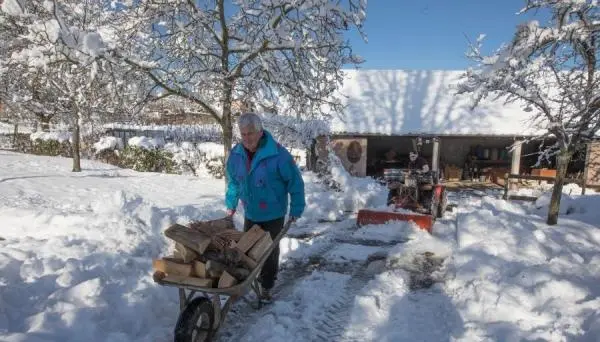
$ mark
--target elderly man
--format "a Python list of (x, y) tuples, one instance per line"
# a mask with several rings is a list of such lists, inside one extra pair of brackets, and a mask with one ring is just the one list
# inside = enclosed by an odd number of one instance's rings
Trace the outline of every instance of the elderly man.
[[(268, 131), (264, 130), (259, 116), (253, 113), (245, 113), (240, 116), (238, 124), (242, 139), (241, 144), (237, 144), (232, 150), (226, 164), (226, 173), (228, 181), (226, 200), (228, 215), (234, 215), (239, 199), (244, 209), (244, 231), (248, 230), (255, 224), (259, 225), (263, 230), (268, 231), (273, 239), (279, 234), (283, 227), (286, 214), (288, 210), (288, 193), (290, 197), (289, 206), (289, 220), (294, 221), (301, 216), (305, 208), (304, 183), (299, 170), (290, 153), (276, 141)], [(260, 279), (262, 287), (261, 296), (264, 301), (271, 301), (270, 291), (274, 285), (277, 276), (279, 265), (279, 246), (276, 246), (262, 268)]]

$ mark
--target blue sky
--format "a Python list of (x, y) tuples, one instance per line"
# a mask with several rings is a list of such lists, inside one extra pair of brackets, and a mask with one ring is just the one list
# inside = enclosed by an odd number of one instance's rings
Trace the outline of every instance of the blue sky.
[(518, 23), (532, 18), (532, 15), (515, 15), (525, 4), (525, 0), (369, 0), (367, 11), (367, 19), (364, 28), (368, 38), (368, 43), (364, 43), (356, 33), (348, 34), (354, 51), (367, 60), (359, 67), (367, 69), (435, 69), (452, 70), (465, 68), (470, 64), (464, 55), (468, 45), (466, 35), (474, 41), (480, 33), (485, 33), (484, 50), (493, 51), (503, 42), (509, 42)]

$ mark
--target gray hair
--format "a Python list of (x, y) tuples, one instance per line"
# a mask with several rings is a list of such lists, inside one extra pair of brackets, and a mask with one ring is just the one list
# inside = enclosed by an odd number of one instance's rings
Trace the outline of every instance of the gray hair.
[(257, 132), (258, 131), (262, 131), (263, 130), (263, 126), (261, 118), (257, 114), (250, 112), (241, 115), (238, 120), (238, 126), (239, 128), (251, 126), (255, 128)]

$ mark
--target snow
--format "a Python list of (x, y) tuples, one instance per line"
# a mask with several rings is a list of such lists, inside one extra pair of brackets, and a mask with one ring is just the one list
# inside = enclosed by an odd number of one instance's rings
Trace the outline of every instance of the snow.
[(165, 143), (164, 139), (157, 137), (136, 136), (128, 139), (128, 146), (136, 147), (149, 150), (164, 147)]
[(61, 143), (71, 141), (72, 136), (70, 132), (61, 131), (47, 132), (42, 131), (38, 131), (30, 134), (30, 140), (33, 141), (40, 140), (45, 141), (49, 141), (53, 140)]
[(102, 136), (98, 142), (94, 143), (93, 147), (96, 152), (97, 153), (101, 152), (105, 150), (115, 150), (122, 149), (123, 147), (123, 143), (122, 139), (116, 137), (108, 136)]
[(471, 112), (472, 101), (468, 95), (456, 96), (454, 87), (464, 71), (440, 71), (372, 70), (345, 70), (346, 75), (338, 95), (342, 97), (347, 110), (332, 119), (331, 131), (335, 133), (365, 133), (389, 135), (418, 134), (497, 135), (532, 135), (538, 131), (528, 124), (532, 114), (527, 112), (517, 103), (506, 104), (503, 100), (486, 100)]
[[(600, 212), (600, 194), (580, 195), (575, 186), (565, 187), (566, 210), (562, 210), (558, 226), (545, 225), (547, 188), (537, 188), (540, 199), (533, 203), (502, 201), (500, 191), (450, 193), (449, 202), (456, 208), (435, 223), (432, 235), (406, 222), (354, 227), (356, 209), (363, 203), (373, 203), (376, 196), (385, 198), (385, 188), (372, 187), (372, 192), (329, 191), (315, 174), (304, 171), (308, 205), (305, 213), (281, 242), (282, 278), (277, 281), (275, 303), (255, 312), (240, 300), (225, 327), (223, 341), (316, 341), (333, 316), (346, 340), (384, 341), (415, 340), (441, 341), (596, 340), (600, 339)], [(151, 259), (171, 253), (172, 245), (161, 233), (171, 224), (222, 217), (225, 213), (223, 199), (224, 181), (208, 177), (136, 172), (89, 160), (82, 160), (82, 173), (70, 173), (72, 159), (29, 155), (0, 151), (0, 341), (170, 341), (179, 310), (177, 290), (153, 283)], [(413, 289), (411, 285), (416, 260), (429, 252), (444, 262), (431, 276), (437, 281), (431, 288)], [(366, 268), (373, 272), (349, 296), (347, 292), (356, 285), (357, 278), (344, 267)], [(362, 184), (368, 189), (368, 179), (346, 178), (347, 184)], [(302, 274), (303, 265), (317, 258), (320, 264)], [(374, 255), (385, 258), (379, 270), (370, 259)], [(233, 218), (238, 228), (242, 226), (242, 211)], [(348, 202), (357, 207), (347, 213)]]
[(19, 0), (4, 0), (0, 5), (0, 10), (10, 15), (19, 16), (24, 15), (23, 9), (20, 5), (18, 1)]

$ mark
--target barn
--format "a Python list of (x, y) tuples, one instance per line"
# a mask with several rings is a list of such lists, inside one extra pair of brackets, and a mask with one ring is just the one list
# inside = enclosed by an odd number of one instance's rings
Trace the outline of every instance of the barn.
[[(379, 176), (389, 161), (394, 159), (401, 163), (408, 160), (408, 153), (417, 148), (425, 158), (432, 161), (434, 144), (439, 145), (439, 166), (447, 178), (460, 180), (469, 179), (496, 181), (508, 172), (522, 174), (555, 175), (555, 160), (545, 160), (539, 165), (534, 167), (538, 159), (540, 147), (554, 142), (536, 140), (535, 135), (541, 132), (532, 122), (533, 112), (524, 110), (518, 103), (506, 103), (502, 100), (487, 99), (474, 109), (469, 95), (456, 95), (456, 85), (463, 71), (352, 70), (348, 70), (340, 92), (345, 106), (344, 112), (334, 117), (331, 122), (331, 135), (326, 139), (317, 139), (317, 150), (323, 150), (324, 144), (329, 143), (348, 171), (355, 176)], [(595, 143), (583, 147), (569, 167), (569, 174), (573, 177), (588, 178), (589, 185), (600, 185), (600, 175), (598, 163), (590, 163), (600, 155), (600, 143)]]

